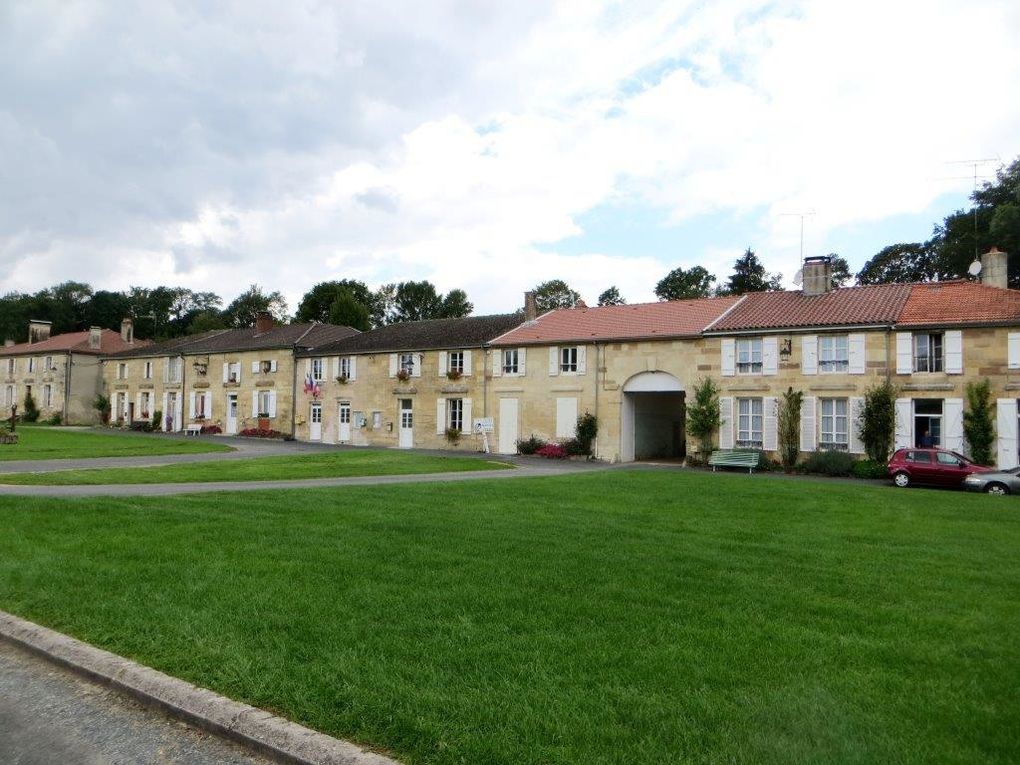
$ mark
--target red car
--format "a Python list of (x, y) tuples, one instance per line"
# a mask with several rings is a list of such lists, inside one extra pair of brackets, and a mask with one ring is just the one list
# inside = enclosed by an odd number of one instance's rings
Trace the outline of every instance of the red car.
[(953, 451), (935, 448), (904, 448), (896, 451), (888, 464), (888, 471), (897, 487), (906, 487), (915, 483), (919, 484), (960, 488), (964, 479), (970, 474), (992, 472), (993, 468), (978, 465), (962, 455)]

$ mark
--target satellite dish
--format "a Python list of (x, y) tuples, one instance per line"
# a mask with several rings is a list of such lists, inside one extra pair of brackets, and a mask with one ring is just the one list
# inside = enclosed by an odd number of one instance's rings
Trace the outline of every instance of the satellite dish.
[(794, 276), (792, 280), (795, 285), (801, 286), (803, 279), (803, 269), (798, 269)]
[(980, 260), (976, 259), (968, 266), (968, 273), (973, 277), (977, 277), (980, 273), (982, 269), (982, 265)]

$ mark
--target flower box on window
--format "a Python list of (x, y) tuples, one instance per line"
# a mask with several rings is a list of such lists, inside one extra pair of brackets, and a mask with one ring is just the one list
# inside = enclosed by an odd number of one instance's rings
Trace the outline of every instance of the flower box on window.
[(345, 374), (341, 374), (336, 377), (336, 382), (342, 385), (346, 385), (349, 381), (349, 377)]
[(458, 370), (451, 370), (446, 373), (447, 378), (452, 381), (460, 380), (463, 376), (463, 373)]
[(410, 379), (411, 375), (409, 371), (405, 369), (400, 369), (396, 374), (397, 379), (402, 382), (406, 382)]

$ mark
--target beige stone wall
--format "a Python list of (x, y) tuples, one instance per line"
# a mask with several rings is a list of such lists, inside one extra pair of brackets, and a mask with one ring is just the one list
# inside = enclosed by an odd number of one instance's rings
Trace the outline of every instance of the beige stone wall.
[[(184, 419), (186, 423), (218, 425), (226, 434), (228, 431), (228, 405), (230, 395), (237, 398), (236, 431), (257, 427), (259, 419), (255, 404), (255, 395), (261, 391), (275, 393), (275, 412), (270, 412), (269, 428), (290, 435), (293, 425), (293, 407), (294, 357), (291, 349), (266, 349), (268, 350), (191, 355), (185, 356), (188, 392), (185, 401)], [(209, 420), (190, 416), (191, 392), (204, 392), (212, 397), (212, 411)], [(238, 381), (231, 381), (229, 372), (225, 375), (224, 364), (233, 364), (239, 373)], [(275, 363), (275, 371), (264, 368)], [(257, 371), (253, 371), (253, 361), (257, 366)], [(205, 364), (205, 372), (200, 371)]]
[[(99, 422), (100, 416), (94, 405), (96, 397), (103, 389), (103, 364), (97, 356), (86, 354), (71, 354), (71, 369), (69, 381), (70, 394), (67, 404), (67, 424), (95, 424)], [(59, 387), (63, 396), (64, 380), (63, 375), (59, 374), (60, 382), (54, 384), (54, 388)]]
[[(184, 394), (184, 384), (187, 379), (187, 371), (186, 363), (182, 368), (182, 382), (165, 382), (165, 374), (167, 363), (167, 356), (155, 356), (153, 357), (135, 357), (124, 359), (105, 359), (102, 364), (102, 382), (105, 395), (109, 397), (111, 402), (111, 424), (123, 423), (118, 404), (118, 394), (126, 394), (128, 401), (135, 404), (134, 411), (136, 421), (140, 421), (142, 412), (138, 411), (139, 393), (146, 392), (150, 394), (152, 402), (149, 420), (157, 409), (162, 413), (161, 418), (164, 428), (167, 413), (164, 409), (165, 396), (170, 393), (182, 398)], [(183, 403), (182, 417), (174, 416), (173, 431), (180, 431), (187, 416), (187, 402)], [(127, 375), (123, 380), (118, 377), (118, 367), (121, 363), (126, 365)], [(151, 363), (151, 377), (145, 377), (146, 362)]]
[[(101, 385), (101, 372), (98, 359), (89, 354), (52, 353), (28, 354), (17, 356), (15, 374), (9, 375), (7, 369), (7, 357), (0, 358), (0, 405), (4, 410), (4, 414), (10, 416), (6, 398), (8, 386), (14, 386), (15, 399), (19, 412), (23, 412), (26, 389), (30, 386), (42, 421), (57, 415), (65, 417), (68, 424), (91, 424), (98, 420), (98, 416), (92, 405)], [(45, 386), (50, 386), (50, 402), (48, 407), (45, 402)], [(33, 372), (28, 371), (30, 357), (35, 359), (35, 368)], [(70, 374), (70, 396), (65, 403), (68, 385), (68, 374)], [(47, 356), (51, 359), (50, 368), (44, 368)]]

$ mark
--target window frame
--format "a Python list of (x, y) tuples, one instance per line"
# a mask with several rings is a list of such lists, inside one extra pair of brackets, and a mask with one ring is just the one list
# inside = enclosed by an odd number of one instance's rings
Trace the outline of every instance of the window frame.
[(352, 365), (350, 356), (341, 356), (339, 360), (339, 376), (349, 380), (351, 379), (351, 367)]
[(124, 380), (128, 379), (128, 362), (118, 362), (117, 371), (117, 380)]
[(559, 369), (560, 373), (571, 374), (576, 374), (578, 371), (578, 346), (561, 346), (559, 356)]
[[(764, 399), (760, 397), (743, 397), (736, 399), (736, 408), (737, 412), (736, 421), (735, 445), (739, 448), (751, 448), (762, 449), (764, 432)], [(747, 404), (748, 412), (742, 411)]]
[(325, 372), (326, 366), (325, 359), (320, 357), (311, 358), (311, 375), (314, 382), (323, 382), (325, 379)]
[(166, 379), (167, 383), (179, 384), (182, 380), (183, 360), (177, 356), (166, 357)]
[[(945, 338), (943, 332), (924, 332), (912, 334), (912, 364), (914, 373), (940, 373), (945, 371)], [(923, 342), (925, 347), (923, 353), (920, 348)]]
[(152, 359), (144, 362), (143, 369), (143, 379), (150, 380), (152, 379), (154, 366)]
[[(502, 374), (507, 375), (519, 375), (519, 349), (513, 348), (511, 349), (502, 349), (500, 359)], [(512, 353), (512, 363), (509, 361)]]
[(273, 390), (261, 389), (256, 392), (256, 416), (269, 418), (273, 417), (271, 403)]
[(415, 362), (415, 352), (406, 352), (398, 354), (398, 372), (404, 372), (410, 376), (414, 376)]
[(446, 428), (459, 431), (463, 431), (463, 417), (464, 413), (463, 398), (449, 398), (446, 403)]
[(818, 370), (820, 374), (842, 374), (849, 373), (849, 335), (823, 335), (818, 338)]
[(43, 385), (42, 403), (44, 409), (52, 408), (52, 385), (47, 383)]
[(459, 373), (459, 374), (463, 375), (465, 370), (465, 360), (463, 351), (449, 351), (447, 358), (447, 372)]
[(763, 375), (764, 371), (763, 358), (763, 337), (748, 337), (746, 338), (737, 338), (735, 344), (735, 351), (734, 362), (735, 370), (738, 375)]
[[(844, 397), (829, 397), (819, 399), (819, 449), (845, 451), (849, 451), (850, 431), (850, 414), (849, 399)], [(837, 411), (839, 403), (843, 405), (843, 413)], [(838, 430), (841, 423), (843, 430)]]
[(28, 357), (27, 374), (34, 374), (36, 366), (36, 357), (31, 356)]

